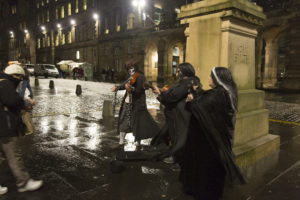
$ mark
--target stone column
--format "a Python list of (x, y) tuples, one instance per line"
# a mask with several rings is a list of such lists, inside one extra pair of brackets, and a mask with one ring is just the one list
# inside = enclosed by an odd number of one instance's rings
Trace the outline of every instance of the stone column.
[(239, 101), (236, 125), (235, 130), (234, 151), (237, 161), (240, 167), (244, 168), (273, 153), (279, 151), (280, 137), (269, 134), (269, 122), (268, 120), (269, 114), (268, 110), (264, 109), (264, 92), (255, 89), (255, 39), (257, 35), (257, 28), (262, 25), (265, 16), (262, 12), (262, 8), (259, 7), (247, 0), (205, 0), (183, 6), (179, 15), (182, 24), (189, 24), (185, 32), (187, 37), (186, 52), (186, 61), (196, 67), (196, 72), (204, 86), (208, 90), (208, 78), (213, 67), (218, 66), (228, 67), (232, 72), (239, 89)]
[(165, 55), (165, 53), (166, 49), (165, 51), (166, 42), (164, 40), (160, 40), (158, 43), (158, 74), (157, 81), (160, 83), (164, 83), (165, 81), (165, 76), (167, 72), (166, 70), (167, 67), (165, 63), (166, 63), (166, 59), (167, 59)]
[(263, 81), (263, 88), (276, 88), (277, 86), (277, 68), (278, 50), (278, 41), (276, 40), (268, 39), (267, 41), (266, 39), (265, 56), (265, 67)]

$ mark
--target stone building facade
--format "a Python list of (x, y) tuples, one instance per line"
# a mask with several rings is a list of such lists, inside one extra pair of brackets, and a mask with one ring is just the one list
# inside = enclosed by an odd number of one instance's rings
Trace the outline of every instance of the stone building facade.
[[(10, 43), (2, 46), (9, 47), (2, 50), (0, 55), (4, 63), (10, 60), (17, 60), (28, 63), (48, 63), (55, 64), (63, 60), (71, 60), (79, 62), (87, 62), (93, 64), (96, 78), (100, 76), (99, 74), (102, 69), (114, 69), (121, 77), (124, 63), (131, 58), (136, 58), (139, 62), (140, 70), (144, 72), (149, 81), (165, 80), (172, 80), (175, 74), (177, 64), (184, 61), (184, 49), (185, 43), (184, 28), (177, 19), (177, 15), (182, 5), (191, 2), (184, 0), (153, 0), (149, 1), (137, 0), (133, 1), (116, 0), (112, 1), (100, 0), (35, 0), (34, 3), (23, 0), (15, 0), (11, 1), (1, 0), (0, 6), (3, 18), (1, 25), (7, 32), (2, 34), (2, 41)], [(9, 23), (3, 22), (8, 19)]]
[(274, 1), (272, 5), (268, 5), (268, 2), (263, 2), (257, 1), (257, 4), (262, 4), (267, 15), (267, 18), (264, 23), (263, 27), (260, 31), (259, 37), (257, 39), (257, 79), (256, 84), (258, 88), (270, 89), (293, 90), (300, 90), (300, 36), (300, 0), (287, 0), (285, 1)]

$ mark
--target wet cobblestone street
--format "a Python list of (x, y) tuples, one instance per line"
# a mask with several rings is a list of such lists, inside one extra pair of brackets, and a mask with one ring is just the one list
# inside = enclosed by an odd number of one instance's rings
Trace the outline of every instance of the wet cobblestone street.
[[(55, 89), (49, 89), (49, 79), (41, 79), (38, 87), (33, 86), (36, 104), (33, 111), (33, 120), (36, 130), (35, 134), (20, 138), (20, 144), (24, 153), (25, 164), (33, 177), (43, 179), (45, 183), (41, 190), (30, 193), (17, 193), (15, 185), (15, 181), (6, 164), (0, 166), (1, 184), (9, 187), (9, 192), (0, 198), (0, 200), (110, 200), (192, 200), (192, 198), (184, 194), (178, 181), (178, 171), (170, 165), (162, 162), (129, 162), (125, 164), (125, 172), (118, 174), (111, 173), (109, 165), (114, 158), (117, 151), (118, 137), (116, 133), (116, 121), (112, 119), (104, 120), (102, 116), (102, 105), (104, 100), (113, 99), (114, 95), (109, 89), (115, 84), (109, 83), (90, 82), (54, 79)], [(266, 175), (250, 180), (249, 185), (241, 189), (242, 194), (237, 194), (234, 199), (230, 197), (223, 200), (272, 200), (277, 200), (267, 195), (268, 191), (280, 186), (272, 184), (277, 182), (276, 177), (291, 166), (296, 166), (286, 174), (292, 176), (299, 172), (300, 168), (296, 164), (300, 159), (299, 149), (299, 126), (270, 122), (270, 132), (281, 136), (281, 151), (279, 155), (279, 163)], [(278, 99), (280, 95), (266, 94), (266, 108), (270, 110), (270, 118), (289, 122), (300, 123), (300, 101), (284, 101)], [(147, 91), (147, 102), (149, 111), (160, 124), (164, 121), (157, 101), (152, 93)], [(81, 85), (83, 92), (81, 96), (76, 96), (75, 91), (77, 83)], [(118, 93), (118, 102), (123, 94)], [(225, 197), (230, 196), (228, 190)], [(282, 182), (286, 181), (284, 175)], [(287, 200), (298, 200), (291, 198)], [(33, 85), (34, 79), (30, 83)]]

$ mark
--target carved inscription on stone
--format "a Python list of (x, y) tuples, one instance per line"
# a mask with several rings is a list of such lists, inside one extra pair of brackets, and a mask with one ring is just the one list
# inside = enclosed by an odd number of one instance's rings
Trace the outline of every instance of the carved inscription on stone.
[(247, 64), (248, 66), (250, 60), (249, 45), (246, 43), (242, 43), (244, 44), (238, 44), (233, 46), (233, 63), (236, 64), (240, 63)]

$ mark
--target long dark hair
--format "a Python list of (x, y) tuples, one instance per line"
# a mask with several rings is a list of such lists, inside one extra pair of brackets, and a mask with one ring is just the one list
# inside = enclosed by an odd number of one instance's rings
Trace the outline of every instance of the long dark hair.
[(195, 71), (193, 66), (189, 63), (185, 62), (185, 63), (178, 64), (180, 65), (178, 67), (184, 77), (185, 76), (190, 77), (195, 76)]
[(232, 75), (229, 69), (224, 67), (215, 67), (212, 69), (211, 76), (216, 86), (220, 86), (224, 88), (228, 94), (230, 99), (231, 106), (234, 111), (237, 111), (238, 102), (237, 87)]

